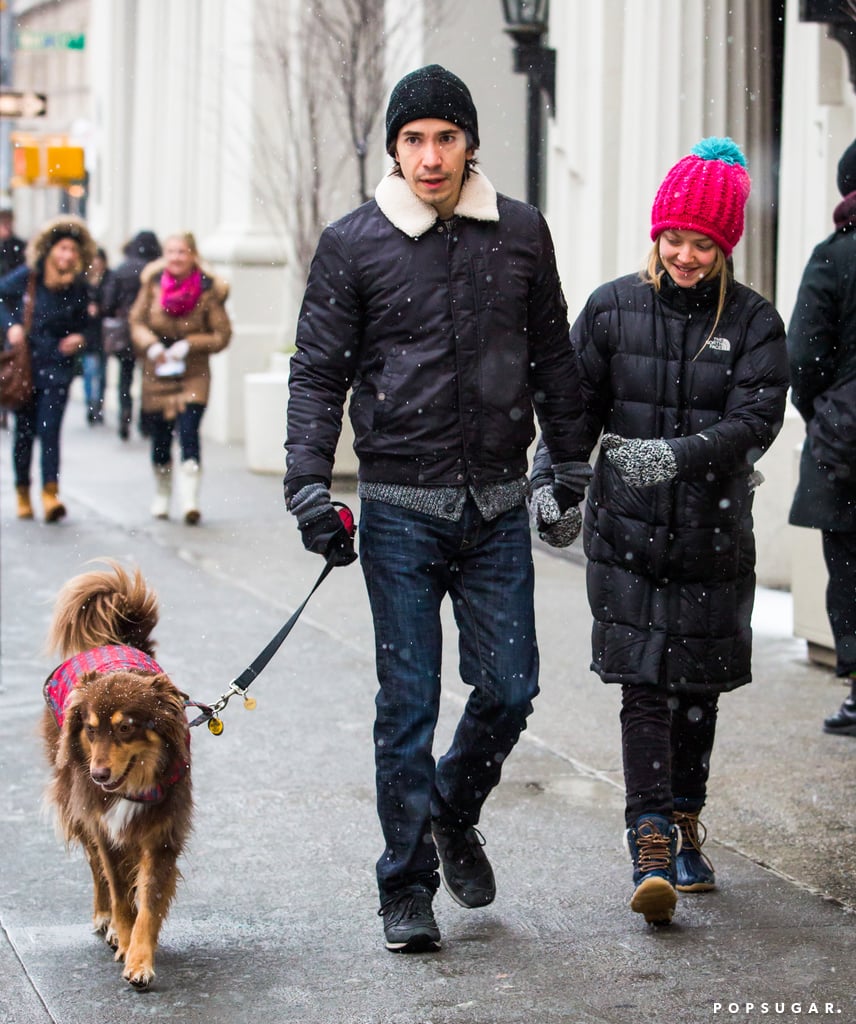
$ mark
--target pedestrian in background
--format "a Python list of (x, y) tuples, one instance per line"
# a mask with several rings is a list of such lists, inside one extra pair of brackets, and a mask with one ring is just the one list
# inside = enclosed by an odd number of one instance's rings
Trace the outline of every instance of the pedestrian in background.
[(172, 493), (173, 439), (177, 433), (180, 453), (179, 496), (182, 516), (186, 524), (197, 524), (201, 516), (198, 499), (201, 469), (200, 425), (207, 404), (210, 384), (209, 356), (226, 348), (231, 336), (231, 322), (224, 306), (229, 292), (227, 283), (201, 267), (194, 235), (185, 232), (165, 239), (163, 260), (150, 264), (141, 275), (141, 286), (129, 316), (134, 348), (143, 362), (142, 410), (150, 426), (155, 487), (152, 516), (168, 519)]
[[(714, 869), (700, 849), (705, 834), (698, 817), (705, 802), (720, 694), (751, 681), (751, 617), (754, 597), (753, 466), (781, 428), (788, 383), (784, 325), (771, 303), (734, 279), (729, 258), (742, 234), (750, 181), (743, 154), (732, 140), (709, 138), (668, 171), (653, 202), (650, 255), (644, 273), (622, 277), (596, 289), (571, 330), (586, 401), (589, 443), (605, 431), (588, 496), (584, 528), (588, 594), (593, 617), (592, 666), (605, 682), (622, 686), (621, 729), (626, 798), (626, 835), (633, 863), (632, 909), (653, 923), (669, 923), (676, 903), (676, 890), (699, 893), (715, 887)], [(544, 452), (538, 452), (534, 482), (550, 477), (539, 468)]]
[[(435, 64), (406, 75), (392, 91), (386, 117), (386, 146), (395, 163), (370, 201), (324, 230), (311, 267), (291, 362), (285, 495), (308, 549), (339, 565), (357, 557), (329, 493), (346, 394), (354, 386), (349, 407), (359, 462), (360, 556), (374, 621), (378, 682), (374, 733), (378, 813), (386, 843), (376, 867), (386, 946), (392, 952), (414, 953), (439, 949), (440, 934), (431, 905), (440, 879), (460, 906), (483, 907), (495, 898), (495, 879), (477, 827), (483, 805), (525, 725), (538, 689), (531, 539), (526, 508), (528, 447), (535, 436), (533, 406), (554, 457), (556, 480), (538, 498), (544, 524), (557, 543), (570, 543), (577, 531), (588, 466), (575, 441), (580, 411), (577, 375), (549, 229), (537, 209), (498, 194), (474, 162), (479, 139), (476, 109), (467, 86), (451, 72)], [(460, 677), (472, 689), (451, 746), (435, 765), (432, 749), (441, 693), (441, 603), (449, 595), (460, 635)]]
[[(0, 210), (0, 277), (4, 276), (18, 266), (24, 263), (26, 242), (14, 233), (14, 215), (12, 209), (4, 208)], [(0, 428), (5, 429), (8, 421), (6, 409), (0, 409)]]
[(106, 253), (103, 248), (99, 247), (91, 264), (85, 271), (89, 300), (88, 309), (89, 318), (84, 333), (85, 345), (82, 357), (82, 372), (87, 422), (90, 426), (103, 424), (103, 408), (105, 377), (105, 356), (102, 337), (102, 294), (110, 275)]
[(5, 208), (0, 210), (0, 277), (4, 276), (25, 262), (25, 252), (26, 244), (25, 240), (16, 235), (14, 229), (14, 215), (11, 209)]
[(788, 345), (793, 403), (805, 421), (807, 432), (801, 455), (798, 484), (789, 516), (790, 524), (821, 530), (823, 553), (828, 573), (826, 608), (835, 644), (837, 675), (849, 682), (850, 692), (838, 710), (822, 723), (825, 732), (856, 737), (856, 273), (856, 140), (839, 160), (837, 182), (842, 199), (833, 212), (834, 232), (816, 247), (805, 267), (789, 327)]
[[(118, 430), (121, 440), (128, 440), (133, 419), (133, 402), (132, 393), (134, 373), (137, 360), (127, 319), (140, 288), (140, 275), (145, 266), (161, 257), (162, 249), (155, 233), (149, 230), (143, 230), (136, 233), (123, 247), (124, 260), (111, 272), (103, 290), (102, 301), (102, 314), (107, 323), (101, 325), (106, 357), (115, 356), (119, 363), (118, 392), (119, 423)], [(147, 433), (141, 416), (141, 433)]]
[(32, 457), (35, 440), (39, 438), (44, 516), (47, 522), (54, 522), (66, 515), (66, 509), (59, 497), (60, 435), (70, 385), (75, 373), (77, 358), (84, 348), (84, 334), (88, 319), (88, 293), (83, 271), (95, 258), (95, 245), (84, 222), (79, 218), (66, 215), (49, 221), (31, 238), (26, 250), (26, 263), (0, 279), (0, 324), (10, 345), (30, 343), (34, 388), (32, 401), (15, 415), (13, 451), (18, 517), (24, 519), (34, 518), (30, 495)]

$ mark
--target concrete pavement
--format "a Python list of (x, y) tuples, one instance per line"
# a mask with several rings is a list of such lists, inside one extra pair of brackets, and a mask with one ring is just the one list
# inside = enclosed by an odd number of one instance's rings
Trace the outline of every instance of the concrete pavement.
[[(589, 671), (589, 622), (580, 556), (535, 552), (543, 688), (533, 718), (481, 820), (500, 890), (495, 904), (482, 911), (463, 911), (441, 891), (435, 905), (445, 947), (435, 956), (397, 957), (384, 951), (372, 869), (381, 845), (374, 807), (371, 736), (374, 688), (371, 623), (358, 567), (336, 570), (320, 589), (278, 655), (253, 687), (257, 711), (230, 704), (222, 737), (194, 733), (195, 834), (182, 863), (184, 880), (163, 934), (153, 991), (139, 995), (124, 984), (103, 943), (89, 932), (89, 873), (79, 852), (65, 853), (39, 808), (46, 772), (37, 738), (42, 682), (55, 660), (42, 650), (53, 599), (62, 583), (99, 555), (140, 566), (161, 597), (158, 660), (195, 699), (212, 700), (248, 664), (305, 596), (322, 563), (303, 551), (295, 526), (282, 507), (280, 480), (247, 472), (241, 448), (204, 443), (203, 523), (198, 529), (148, 518), (151, 483), (145, 441), (119, 442), (113, 427), (87, 429), (79, 402), (67, 412), (61, 489), (70, 517), (57, 526), (15, 521), (8, 434), (0, 434), (0, 669), (0, 842), (0, 1019), (15, 1024), (135, 1024), (142, 1021), (333, 1024), (619, 1024), (634, 1021), (853, 1021), (855, 814), (852, 793), (856, 741), (822, 735), (819, 722), (845, 695), (831, 674), (807, 663), (804, 645), (791, 637), (788, 596), (761, 592), (756, 620), (755, 683), (723, 698), (706, 820), (720, 891), (681, 899), (672, 929), (650, 930), (627, 908), (631, 871), (621, 844), (622, 806), (617, 689), (603, 686)], [(454, 631), (449, 620), (438, 750), (451, 734), (466, 693), (456, 678)], [(335, 496), (357, 503), (344, 487)]]

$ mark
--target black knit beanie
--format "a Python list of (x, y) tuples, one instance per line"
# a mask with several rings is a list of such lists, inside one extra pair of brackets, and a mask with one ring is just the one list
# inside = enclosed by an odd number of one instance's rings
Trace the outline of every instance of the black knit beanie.
[(439, 65), (434, 64), (413, 71), (401, 79), (392, 91), (386, 115), (386, 147), (389, 154), (393, 156), (400, 128), (413, 121), (428, 117), (452, 122), (470, 133), (473, 147), (477, 148), (479, 144), (477, 112), (470, 93), (464, 82), (451, 72)]
[(837, 173), (837, 184), (841, 195), (845, 197), (856, 190), (856, 139), (844, 152), (839, 161)]

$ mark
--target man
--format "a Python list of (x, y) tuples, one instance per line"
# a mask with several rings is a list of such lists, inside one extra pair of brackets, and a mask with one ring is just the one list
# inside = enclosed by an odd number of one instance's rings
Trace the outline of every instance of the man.
[[(371, 200), (324, 231), (309, 274), (291, 365), (285, 493), (307, 548), (340, 565), (356, 559), (352, 542), (331, 503), (329, 488), (346, 393), (353, 386), (350, 408), (359, 463), (360, 555), (374, 621), (378, 681), (375, 730), (377, 805), (386, 845), (376, 869), (387, 948), (398, 953), (439, 949), (440, 934), (431, 908), (440, 866), (445, 888), (465, 908), (491, 903), (496, 886), (477, 826), (483, 801), (499, 780), (502, 764), (520, 736), (538, 689), (531, 542), (526, 506), (527, 449), (534, 436), (533, 403), (554, 461), (555, 483), (533, 496), (534, 516), (551, 544), (569, 544), (577, 534), (588, 464), (581, 441), (577, 374), (549, 230), (537, 209), (497, 194), (473, 161), (479, 142), (477, 115), (469, 90), (456, 75), (435, 64), (410, 73), (394, 87), (386, 116), (387, 148), (395, 163)], [(460, 675), (473, 688), (450, 748), (434, 766), (432, 743), (440, 699), (441, 601), (450, 595), (460, 636)]]

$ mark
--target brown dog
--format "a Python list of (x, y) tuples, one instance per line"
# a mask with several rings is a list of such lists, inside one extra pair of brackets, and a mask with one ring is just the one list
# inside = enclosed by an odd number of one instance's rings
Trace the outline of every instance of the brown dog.
[(94, 925), (125, 963), (123, 977), (134, 987), (146, 989), (154, 976), (154, 958), (159, 932), (173, 898), (179, 874), (177, 864), (191, 826), (192, 802), (188, 732), (184, 698), (152, 658), (154, 647), (151, 635), (158, 619), (157, 600), (137, 570), (133, 576), (111, 561), (108, 570), (85, 573), (67, 582), (58, 596), (49, 638), (50, 647), (66, 659), (45, 682), (46, 707), (42, 732), (53, 772), (46, 796), (58, 812), (59, 824), (67, 842), (77, 841), (83, 846), (94, 880)]

